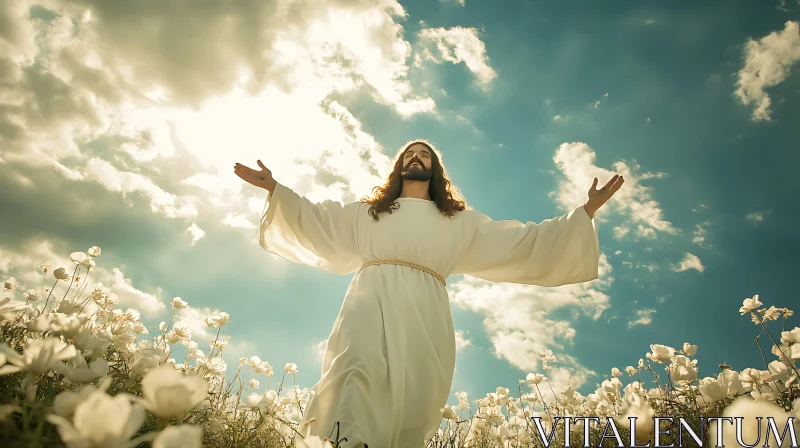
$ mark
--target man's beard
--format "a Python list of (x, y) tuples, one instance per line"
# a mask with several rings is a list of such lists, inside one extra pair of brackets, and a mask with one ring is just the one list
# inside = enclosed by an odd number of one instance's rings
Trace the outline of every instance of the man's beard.
[(420, 164), (419, 166), (409, 167), (402, 171), (401, 172), (401, 176), (404, 180), (423, 181), (429, 181), (432, 176), (432, 169), (426, 169)]

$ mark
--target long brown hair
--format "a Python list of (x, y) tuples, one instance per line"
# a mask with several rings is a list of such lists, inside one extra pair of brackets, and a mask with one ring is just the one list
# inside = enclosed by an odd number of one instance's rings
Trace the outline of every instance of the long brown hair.
[(403, 158), (407, 150), (414, 144), (421, 144), (428, 148), (431, 154), (431, 164), (432, 174), (429, 184), (429, 195), (442, 214), (449, 217), (454, 216), (456, 212), (465, 210), (468, 206), (466, 202), (456, 187), (452, 185), (442, 162), (440, 153), (429, 141), (422, 139), (408, 141), (397, 154), (396, 160), (392, 171), (383, 185), (374, 187), (372, 195), (364, 198), (359, 202), (372, 204), (368, 211), (375, 221), (379, 220), (379, 213), (386, 212), (390, 214), (401, 206), (396, 201), (402, 190), (403, 179), (401, 175), (403, 167)]

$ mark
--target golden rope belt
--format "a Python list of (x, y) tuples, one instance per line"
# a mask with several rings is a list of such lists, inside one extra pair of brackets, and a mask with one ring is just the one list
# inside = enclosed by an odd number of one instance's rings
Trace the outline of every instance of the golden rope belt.
[(410, 262), (394, 259), (379, 259), (375, 260), (364, 262), (361, 268), (362, 269), (368, 266), (384, 264), (388, 264), (399, 265), (418, 269), (423, 271), (431, 275), (437, 279), (442, 285), (446, 287), (446, 281), (441, 275), (430, 269), (412, 262)]

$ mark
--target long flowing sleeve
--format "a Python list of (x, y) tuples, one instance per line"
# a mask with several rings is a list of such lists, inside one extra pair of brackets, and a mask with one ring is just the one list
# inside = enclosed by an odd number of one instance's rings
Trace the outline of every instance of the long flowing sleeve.
[(491, 281), (516, 283), (543, 286), (558, 286), (589, 281), (598, 278), (599, 258), (599, 243), (595, 220), (580, 206), (559, 217), (545, 220), (538, 224), (533, 222), (524, 223), (512, 220), (494, 221), (480, 213), (471, 242), (463, 255), (456, 264), (451, 275), (465, 274)]
[(353, 272), (361, 266), (361, 260), (356, 242), (355, 225), (359, 202), (354, 202), (343, 205), (339, 202), (328, 200), (316, 204), (301, 196), (286, 186), (278, 183), (273, 191), (268, 194), (260, 221), (259, 245), (266, 250), (288, 260), (341, 274)]

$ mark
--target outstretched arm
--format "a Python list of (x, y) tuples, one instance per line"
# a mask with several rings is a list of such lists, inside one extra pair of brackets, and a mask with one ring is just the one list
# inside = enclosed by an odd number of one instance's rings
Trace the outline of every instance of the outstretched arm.
[(248, 183), (266, 189), (268, 193), (260, 221), (259, 238), (259, 245), (266, 250), (290, 261), (344, 274), (352, 272), (361, 266), (361, 258), (357, 250), (355, 230), (356, 215), (360, 204), (356, 202), (344, 205), (339, 202), (329, 200), (315, 203), (299, 195), (288, 187), (276, 181), (269, 170), (259, 160), (258, 165), (263, 169), (259, 171), (237, 164), (235, 168), (236, 174)]
[(492, 281), (507, 282), (545, 286), (556, 286), (589, 281), (599, 278), (599, 242), (594, 214), (622, 185), (624, 178), (615, 175), (603, 188), (596, 190), (597, 181), (596, 177), (588, 193), (587, 203), (559, 217), (545, 220), (540, 223), (513, 221), (494, 221), (482, 214), (475, 215), (477, 219), (469, 246), (456, 264), (452, 274), (465, 274)]
[(589, 216), (584, 207), (580, 206), (559, 217), (545, 220), (540, 223), (511, 220), (494, 221), (484, 214), (478, 214), (471, 241), (451, 275), (464, 274), (492, 281), (544, 286), (557, 286), (588, 281), (598, 278), (599, 256), (599, 244), (595, 222)]

